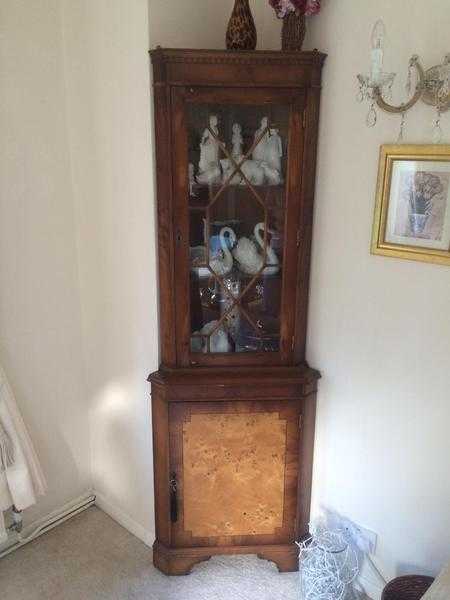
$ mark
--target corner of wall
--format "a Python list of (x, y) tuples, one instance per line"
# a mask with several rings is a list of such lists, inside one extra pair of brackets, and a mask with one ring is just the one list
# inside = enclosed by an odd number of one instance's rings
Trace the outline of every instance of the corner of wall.
[(102, 510), (118, 523), (139, 539), (145, 544), (151, 548), (153, 544), (155, 537), (154, 531), (148, 530), (138, 523), (127, 513), (114, 504), (105, 495), (94, 492), (96, 499), (95, 504)]

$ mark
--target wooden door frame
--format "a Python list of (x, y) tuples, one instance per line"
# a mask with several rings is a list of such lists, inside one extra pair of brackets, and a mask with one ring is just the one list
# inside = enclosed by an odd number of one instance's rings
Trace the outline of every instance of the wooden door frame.
[[(302, 405), (300, 400), (246, 400), (216, 401), (175, 403), (171, 403), (169, 410), (170, 473), (176, 474), (178, 494), (178, 521), (172, 524), (171, 540), (173, 547), (230, 546), (292, 543), (296, 538), (298, 479), (300, 460), (301, 432), (299, 426)], [(280, 421), (285, 421), (286, 427), (283, 509), (282, 525), (271, 534), (227, 535), (204, 537), (193, 537), (192, 532), (184, 530), (184, 504), (183, 500), (184, 480), (183, 453), (183, 426), (192, 416), (201, 414), (228, 415), (277, 414)], [(263, 482), (264, 474), (260, 474)]]
[[(171, 99), (173, 121), (172, 126), (172, 170), (173, 226), (172, 237), (174, 241), (175, 301), (180, 306), (175, 309), (177, 364), (182, 367), (201, 365), (207, 366), (282, 365), (292, 365), (294, 358), (294, 333), (296, 326), (297, 284), (297, 271), (301, 206), (303, 179), (303, 166), (306, 99), (306, 90), (302, 88), (220, 88), (177, 86), (172, 88)], [(289, 124), (288, 156), (286, 186), (285, 242), (284, 246), (280, 325), (280, 352), (254, 352), (234, 354), (192, 354), (190, 349), (191, 324), (190, 319), (189, 212), (186, 200), (188, 196), (188, 160), (187, 156), (188, 138), (186, 104), (227, 104), (260, 106), (269, 104), (289, 107)]]

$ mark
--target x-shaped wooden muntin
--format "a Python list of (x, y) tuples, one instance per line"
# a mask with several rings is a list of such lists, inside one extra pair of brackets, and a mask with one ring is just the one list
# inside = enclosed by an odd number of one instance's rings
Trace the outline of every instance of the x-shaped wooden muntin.
[[(263, 131), (254, 141), (250, 148), (241, 159), (239, 164), (229, 152), (224, 144), (212, 130), (208, 125), (208, 130), (217, 143), (219, 147), (228, 159), (234, 168), (233, 172), (222, 184), (211, 200), (207, 207), (204, 208), (206, 215), (206, 230), (208, 233), (206, 241), (206, 256), (208, 263), (200, 266), (207, 268), (219, 286), (231, 300), (231, 304), (221, 316), (213, 330), (207, 334), (192, 334), (191, 337), (204, 339), (207, 338), (207, 352), (210, 353), (210, 340), (213, 334), (218, 331), (226, 319), (232, 312), (235, 307), (242, 313), (253, 328), (260, 339), (263, 340), (260, 329), (248, 313), (242, 306), (241, 301), (252, 287), (263, 271), (266, 266), (267, 254), (267, 210), (265, 204), (241, 168), (256, 147), (268, 132), (270, 134), (270, 128), (266, 127)], [(209, 266), (210, 246), (209, 236), (210, 226), (210, 209), (217, 202), (223, 191), (227, 188), (234, 177), (238, 173), (252, 192), (258, 203), (262, 206), (264, 213), (264, 247), (263, 264), (259, 271), (255, 274), (242, 292), (236, 298), (224, 283), (222, 278)]]

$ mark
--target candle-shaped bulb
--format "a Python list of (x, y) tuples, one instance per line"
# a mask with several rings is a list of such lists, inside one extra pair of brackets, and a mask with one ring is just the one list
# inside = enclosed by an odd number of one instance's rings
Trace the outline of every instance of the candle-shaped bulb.
[(371, 42), (372, 40), (372, 49), (380, 48), (383, 49), (385, 36), (386, 34), (386, 30), (385, 25), (382, 19), (379, 19), (375, 24), (372, 31)]
[(384, 22), (380, 19), (375, 24), (372, 31), (371, 42), (372, 42), (371, 59), (371, 82), (376, 85), (379, 84), (382, 72), (383, 64), (383, 51), (385, 35), (385, 27)]

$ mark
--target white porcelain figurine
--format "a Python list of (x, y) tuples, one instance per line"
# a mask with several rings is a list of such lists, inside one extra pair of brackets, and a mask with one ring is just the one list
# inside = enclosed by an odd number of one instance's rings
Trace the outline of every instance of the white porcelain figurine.
[(198, 183), (203, 184), (212, 184), (220, 181), (219, 152), (219, 145), (217, 139), (219, 135), (218, 126), (218, 117), (212, 114), (209, 118), (209, 128), (204, 129), (200, 145), (199, 173), (197, 179)]
[(237, 162), (241, 159), (242, 155), (243, 145), (242, 128), (239, 123), (234, 123), (232, 129), (233, 134), (232, 137), (232, 156)]
[[(262, 270), (262, 275), (271, 275), (279, 272), (279, 261), (276, 254), (269, 244), (267, 245), (266, 256), (266, 262), (267, 266), (263, 269), (264, 265), (264, 240), (260, 232), (264, 232), (264, 223), (260, 222), (254, 226), (254, 234), (257, 244), (245, 237), (239, 239), (235, 249), (233, 251), (233, 255), (238, 264), (241, 271), (250, 275), (254, 275)], [(257, 245), (261, 248), (259, 252)]]
[(281, 172), (274, 168), (272, 168), (267, 162), (263, 161), (259, 164), (264, 173), (266, 183), (270, 185), (280, 185), (282, 182)]
[[(266, 145), (269, 134), (268, 130), (259, 142), (255, 147), (252, 153), (253, 160), (258, 161), (264, 161), (266, 157)], [(264, 116), (261, 121), (260, 128), (255, 132), (254, 137), (255, 142), (263, 133), (268, 128), (269, 120), (267, 116)]]
[[(225, 330), (221, 327), (216, 329), (219, 321), (215, 320), (205, 324), (200, 331), (194, 332), (196, 335), (201, 334), (201, 335), (210, 336), (210, 353), (223, 353), (230, 352), (231, 348), (229, 337)], [(207, 340), (195, 337), (191, 337), (191, 349), (194, 351), (200, 351), (204, 353), (208, 353), (208, 347)]]
[[(230, 251), (229, 246), (233, 247), (236, 241), (236, 233), (229, 227), (223, 227), (220, 231), (219, 236), (221, 247), (221, 256), (210, 257), (209, 266), (218, 276), (225, 276), (233, 269), (233, 257)], [(225, 236), (227, 233), (228, 241)]]
[(275, 170), (281, 173), (281, 158), (283, 153), (281, 137), (279, 135), (279, 130), (275, 128), (270, 128), (270, 134), (267, 139), (265, 147), (265, 157), (264, 161), (268, 164), (270, 168)]
[(278, 129), (274, 128), (268, 129), (269, 125), (268, 117), (263, 117), (260, 128), (255, 133), (255, 141), (267, 130), (260, 141), (254, 149), (252, 156), (253, 159), (264, 172), (264, 183), (271, 185), (278, 185), (282, 183), (283, 179), (281, 174), (282, 170), (281, 160), (283, 152), (282, 147), (282, 142)]
[(189, 195), (191, 196), (195, 196), (195, 194), (193, 190), (194, 185), (196, 184), (195, 175), (195, 168), (193, 164), (194, 163), (189, 163), (188, 167), (188, 171), (189, 191)]
[[(242, 166), (241, 169), (245, 176), (252, 185), (263, 185), (264, 183), (265, 173), (261, 163), (257, 161), (253, 160), (246, 160)], [(242, 178), (241, 185), (246, 185), (244, 178)]]
[[(240, 167), (240, 169), (245, 176), (252, 185), (263, 185), (265, 178), (265, 171), (262, 163), (254, 160), (246, 160)], [(222, 167), (223, 174), (222, 181), (226, 182), (236, 168), (229, 159), (222, 159), (220, 163)], [(230, 182), (231, 185), (246, 185), (246, 182), (241, 173), (237, 172)]]
[[(222, 182), (225, 183), (229, 178), (235, 170), (235, 165), (227, 158), (220, 160), (220, 164), (222, 169)], [(232, 178), (229, 184), (232, 185), (239, 185), (242, 181), (242, 176), (238, 171)], [(239, 165), (239, 161), (237, 161)]]

